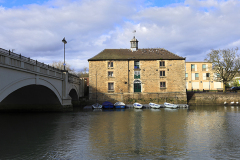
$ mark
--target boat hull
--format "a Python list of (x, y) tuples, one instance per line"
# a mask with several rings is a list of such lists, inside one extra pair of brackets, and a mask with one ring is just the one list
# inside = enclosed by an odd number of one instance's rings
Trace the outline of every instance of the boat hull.
[(114, 106), (111, 102), (105, 101), (102, 105), (104, 109), (113, 109), (114, 107)]
[(149, 103), (150, 107), (153, 108), (157, 109), (161, 107), (161, 105), (153, 103)]
[(92, 105), (92, 108), (95, 109), (101, 109), (102, 107), (102, 105), (101, 105), (97, 103), (97, 104)]
[(115, 106), (116, 109), (124, 109), (126, 107), (124, 106), (118, 105), (120, 106)]
[(124, 109), (125, 107), (125, 103), (121, 102), (116, 102), (114, 105), (116, 109)]
[(103, 105), (103, 108), (106, 109), (113, 109), (114, 108), (113, 105)]
[(134, 102), (133, 107), (137, 109), (141, 109), (142, 108), (142, 104), (136, 103), (135, 104)]
[(174, 104), (166, 103), (164, 103), (164, 106), (167, 108), (178, 108), (179, 106)]

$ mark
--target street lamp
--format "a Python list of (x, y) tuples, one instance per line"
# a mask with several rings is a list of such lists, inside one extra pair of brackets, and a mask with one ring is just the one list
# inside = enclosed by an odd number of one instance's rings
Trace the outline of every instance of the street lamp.
[(65, 44), (68, 42), (65, 40), (65, 36), (62, 41), (64, 44), (64, 65), (63, 63), (64, 67), (64, 72), (65, 70), (65, 64), (66, 66), (65, 61)]

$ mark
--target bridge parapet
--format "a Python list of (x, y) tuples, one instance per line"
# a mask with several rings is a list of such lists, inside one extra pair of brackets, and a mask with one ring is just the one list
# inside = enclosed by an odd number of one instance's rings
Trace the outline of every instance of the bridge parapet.
[(26, 70), (34, 72), (38, 72), (45, 75), (52, 76), (60, 78), (63, 78), (63, 75), (62, 70), (60, 70), (51, 66), (48, 65), (29, 58), (25, 57), (20, 54), (17, 54), (10, 51), (10, 50), (8, 51), (4, 49), (0, 48), (0, 63), (16, 68), (20, 68)]
[(81, 82), (82, 80), (77, 76), (73, 74), (68, 73), (68, 82), (71, 83), (77, 84), (81, 84)]

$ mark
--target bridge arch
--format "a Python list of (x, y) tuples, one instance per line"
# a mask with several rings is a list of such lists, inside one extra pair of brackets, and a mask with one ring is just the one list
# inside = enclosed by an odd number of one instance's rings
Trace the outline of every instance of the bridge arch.
[(70, 92), (72, 92), (72, 90), (75, 90), (76, 93), (79, 98), (79, 91), (77, 86), (73, 84), (71, 85), (69, 85), (67, 92), (70, 96)]
[(36, 81), (36, 78), (30, 77), (23, 77), (25, 78), (21, 78), (14, 81), (3, 88), (1, 92), (0, 90), (1, 95), (0, 98), (0, 102), (6, 98), (9, 95), (19, 89), (26, 86), (33, 85), (41, 85), (46, 87), (50, 89), (50, 90), (54, 92), (54, 93), (57, 97), (61, 105), (62, 103), (62, 98), (60, 93), (52, 83), (45, 79), (41, 78), (38, 78)]

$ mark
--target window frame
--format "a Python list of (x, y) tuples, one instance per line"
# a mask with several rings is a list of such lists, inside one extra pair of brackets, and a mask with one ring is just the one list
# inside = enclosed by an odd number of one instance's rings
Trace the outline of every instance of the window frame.
[(113, 62), (114, 61), (109, 61), (107, 65), (109, 69), (110, 68), (113, 68), (114, 67)]
[[(202, 71), (206, 71), (207, 64), (206, 66), (206, 64), (202, 64)], [(204, 65), (205, 67), (206, 68), (203, 67)]]
[[(134, 71), (134, 79), (139, 79), (141, 78), (141, 76), (140, 71), (135, 71)], [(138, 72), (139, 74), (136, 74), (135, 73)], [(138, 75), (140, 77), (138, 78), (137, 75)], [(136, 76), (137, 78), (135, 78)]]
[(159, 67), (165, 67), (165, 61), (159, 61)]
[[(195, 80), (199, 80), (199, 73), (195, 73)], [(198, 74), (198, 78), (197, 76)]]
[[(108, 91), (114, 91), (114, 82), (108, 82)], [(112, 84), (112, 90), (110, 85), (110, 84)]]
[(206, 73), (206, 80), (210, 80), (210, 73)]
[[(108, 71), (108, 78), (109, 77), (114, 77), (114, 72), (112, 71)], [(110, 73), (112, 73), (112, 76), (109, 74)]]
[[(160, 82), (160, 89), (166, 89), (166, 81), (162, 81)], [(164, 84), (164, 86), (162, 86)], [(162, 85), (161, 84), (162, 84)]]
[[(134, 61), (134, 69), (140, 69), (140, 62), (141, 61), (138, 60)], [(138, 66), (137, 64), (138, 62)]]
[[(195, 71), (195, 64), (191, 64), (191, 71)], [(193, 67), (192, 68), (192, 66), (193, 66)]]
[[(166, 74), (165, 70), (160, 70), (160, 71), (159, 73), (160, 77), (165, 77), (166, 75)], [(161, 74), (162, 72), (162, 76)], [(163, 74), (164, 72), (164, 76)]]

